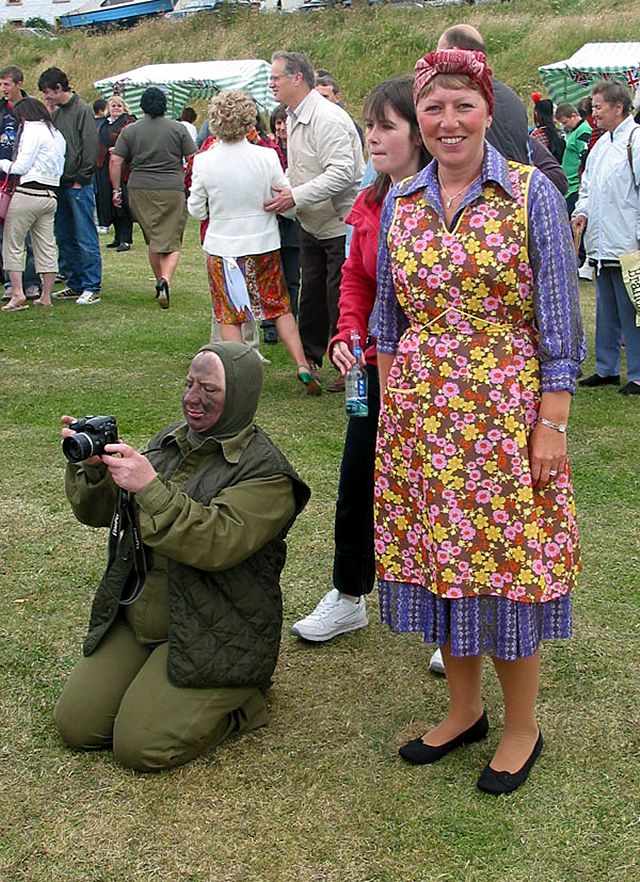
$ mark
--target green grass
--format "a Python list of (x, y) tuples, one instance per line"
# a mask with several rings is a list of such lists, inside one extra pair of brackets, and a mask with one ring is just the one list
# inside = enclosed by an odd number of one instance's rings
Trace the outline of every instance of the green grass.
[[(640, 484), (639, 473), (640, 401), (620, 397), (613, 388), (578, 392), (571, 415), (570, 440), (585, 567), (574, 599), (575, 638), (546, 646), (539, 716), (547, 747), (529, 783), (512, 797), (496, 800), (475, 791), (475, 779), (497, 743), (501, 705), (495, 677), (487, 669), (485, 699), (494, 727), (488, 740), (427, 769), (409, 769), (397, 759), (396, 746), (440, 717), (446, 705), (445, 683), (426, 674), (428, 652), (417, 637), (393, 636), (379, 625), (376, 596), (369, 601), (370, 628), (325, 646), (305, 647), (289, 636), (288, 627), (330, 587), (334, 504), (345, 423), (340, 396), (307, 399), (282, 346), (271, 347), (259, 419), (310, 484), (313, 498), (292, 532), (283, 580), (285, 628), (274, 688), (269, 695), (272, 724), (182, 768), (159, 776), (143, 776), (121, 769), (108, 753), (77, 755), (65, 750), (54, 731), (51, 709), (80, 650), (94, 587), (106, 563), (106, 536), (76, 523), (64, 498), (58, 419), (61, 413), (113, 412), (125, 440), (141, 446), (157, 428), (179, 416), (179, 398), (189, 358), (209, 336), (210, 310), (204, 265), (194, 223), (190, 226), (168, 313), (157, 309), (141, 240), (129, 254), (106, 252), (102, 304), (87, 309), (61, 302), (52, 310), (0, 315), (0, 718), (0, 881), (7, 882), (527, 882), (635, 882), (639, 875), (639, 656)], [(408, 69), (448, 23), (469, 20), (484, 31), (497, 74), (525, 95), (538, 86), (537, 65), (566, 57), (588, 40), (634, 39), (640, 20), (640, 0), (515, 0), (511, 4), (437, 9), (357, 9), (306, 16), (234, 16), (232, 20), (205, 18), (170, 26), (161, 20), (101, 37), (66, 33), (55, 45), (0, 32), (2, 56), (25, 67), (29, 91), (45, 66), (60, 65), (87, 99), (94, 80), (151, 61), (264, 56), (283, 46), (299, 49), (334, 71), (355, 114), (367, 90), (380, 79)], [(590, 345), (593, 339), (593, 285), (583, 284), (583, 307)]]
[[(105, 563), (106, 535), (76, 523), (64, 498), (58, 419), (60, 413), (114, 412), (124, 438), (141, 446), (154, 430), (177, 416), (183, 376), (191, 354), (208, 338), (210, 316), (203, 259), (192, 222), (168, 313), (157, 310), (141, 241), (126, 255), (106, 251), (103, 303), (89, 309), (62, 302), (49, 312), (35, 310), (1, 316), (0, 539), (0, 662), (3, 742), (0, 755), (1, 879), (5, 882), (109, 882), (158, 879), (167, 882), (428, 882), (432, 880), (581, 882), (585, 879), (630, 882), (638, 876), (638, 592), (640, 499), (636, 451), (640, 425), (638, 400), (624, 399), (612, 389), (578, 393), (571, 417), (571, 443), (585, 567), (575, 602), (575, 638), (546, 648), (539, 717), (548, 744), (530, 782), (512, 798), (495, 800), (475, 792), (475, 779), (497, 743), (501, 705), (494, 676), (486, 671), (486, 702), (495, 726), (488, 740), (428, 769), (408, 768), (398, 760), (395, 747), (439, 717), (446, 706), (445, 683), (426, 674), (427, 651), (417, 637), (392, 636), (378, 624), (377, 601), (370, 600), (370, 628), (325, 646), (304, 646), (288, 635), (288, 628), (330, 586), (334, 500), (345, 425), (341, 396), (307, 399), (281, 346), (264, 348), (270, 358), (259, 418), (312, 487), (312, 501), (292, 532), (284, 578), (285, 627), (281, 656), (270, 696), (271, 724), (183, 768), (155, 777), (122, 770), (108, 753), (78, 755), (65, 750), (53, 728), (51, 710), (81, 646), (92, 592)], [(584, 312), (592, 337), (593, 285), (583, 284)]]

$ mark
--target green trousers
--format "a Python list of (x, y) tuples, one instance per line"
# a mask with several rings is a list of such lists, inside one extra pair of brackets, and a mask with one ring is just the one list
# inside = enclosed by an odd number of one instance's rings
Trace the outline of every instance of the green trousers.
[(167, 642), (151, 647), (139, 644), (128, 624), (119, 620), (111, 629), (93, 654), (80, 660), (73, 669), (54, 710), (54, 720), (63, 740), (73, 749), (86, 750), (112, 747), (115, 756), (123, 765), (141, 771), (157, 771), (185, 763), (219, 744), (231, 734), (254, 729), (266, 724), (268, 719), (264, 697), (256, 688), (179, 688), (170, 683), (167, 676)]

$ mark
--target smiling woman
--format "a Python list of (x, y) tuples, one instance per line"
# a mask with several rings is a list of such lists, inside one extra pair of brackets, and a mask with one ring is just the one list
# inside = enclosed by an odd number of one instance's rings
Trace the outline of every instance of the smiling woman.
[(426, 641), (441, 645), (451, 706), (444, 720), (399, 750), (406, 761), (429, 765), (456, 748), (486, 738), (489, 723), (481, 699), (481, 655), (491, 655), (503, 691), (506, 724), (495, 755), (478, 780), (479, 789), (495, 794), (512, 791), (525, 781), (543, 746), (536, 715), (540, 641), (571, 635), (570, 595), (580, 567), (575, 512), (566, 449), (566, 425), (580, 364), (586, 353), (579, 311), (575, 261), (564, 201), (553, 185), (535, 169), (507, 161), (484, 140), (493, 109), (492, 73), (482, 52), (451, 49), (428, 54), (415, 65), (414, 97), (422, 138), (435, 160), (423, 171), (393, 188), (385, 202), (380, 225), (377, 320), (378, 358), (383, 398), (377, 444), (375, 534), (382, 617), (396, 631), (421, 631)]

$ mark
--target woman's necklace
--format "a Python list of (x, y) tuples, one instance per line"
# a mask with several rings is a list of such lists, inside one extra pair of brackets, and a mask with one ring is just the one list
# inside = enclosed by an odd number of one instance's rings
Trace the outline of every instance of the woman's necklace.
[(444, 196), (445, 206), (446, 210), (449, 210), (454, 202), (462, 195), (467, 192), (480, 177), (480, 174), (472, 181), (451, 197), (445, 188), (438, 173), (438, 180), (442, 193)]

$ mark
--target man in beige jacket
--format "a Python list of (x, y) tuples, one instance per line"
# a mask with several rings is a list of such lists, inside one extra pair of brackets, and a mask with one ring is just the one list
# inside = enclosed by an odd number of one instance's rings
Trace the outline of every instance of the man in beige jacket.
[(276, 52), (272, 58), (271, 87), (277, 100), (288, 107), (288, 176), (291, 187), (276, 190), (273, 199), (265, 205), (266, 210), (281, 213), (295, 206), (301, 226), (300, 255), (302, 282), (299, 311), (299, 330), (307, 360), (315, 372), (321, 365), (328, 341), (336, 332), (341, 271), (345, 256), (346, 227), (345, 219), (357, 195), (363, 171), (362, 147), (354, 123), (345, 111), (316, 92), (314, 69), (305, 55), (291, 52)]

